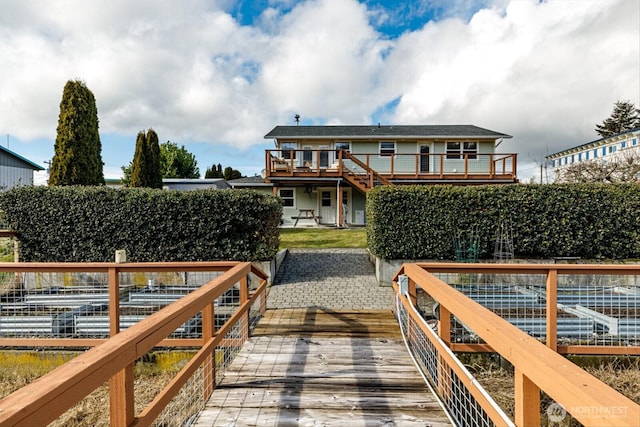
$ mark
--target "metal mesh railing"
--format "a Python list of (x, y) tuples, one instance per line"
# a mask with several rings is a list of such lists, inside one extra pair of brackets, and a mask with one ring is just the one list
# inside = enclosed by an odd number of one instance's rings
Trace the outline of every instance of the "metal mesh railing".
[[(226, 335), (221, 346), (216, 347), (213, 358), (208, 358), (182, 388), (178, 394), (155, 421), (152, 425), (160, 427), (179, 427), (192, 425), (196, 421), (197, 417), (204, 407), (216, 384), (221, 382), (226, 370), (239, 352), (242, 346), (256, 326), (262, 316), (265, 294), (263, 292), (251, 306), (248, 317), (242, 317), (231, 329)], [(256, 280), (249, 283), (250, 291), (254, 291), (260, 283)]]
[[(399, 323), (409, 351), (426, 382), (439, 398), (453, 423), (459, 426), (470, 426), (487, 427), (497, 425), (484, 408), (490, 406), (494, 415), (500, 418), (500, 424), (507, 425), (514, 425), (506, 415), (487, 393), (478, 385), (474, 378), (442, 341), (433, 330), (436, 325), (434, 321), (428, 322), (422, 319), (421, 315), (410, 303), (410, 299), (397, 295), (396, 311)], [(478, 394), (482, 396), (483, 404), (476, 398)], [(409, 310), (415, 312), (418, 316), (410, 316)], [(473, 384), (473, 391), (468, 385)]]
[[(640, 346), (640, 277), (635, 275), (590, 274), (559, 274), (556, 294), (551, 296), (556, 298), (555, 319), (558, 345), (615, 346)], [(548, 317), (546, 274), (433, 273), (435, 276), (542, 342), (547, 342), (547, 321)], [(452, 342), (474, 343), (481, 342), (473, 332), (455, 319), (452, 325)]]
[[(62, 273), (2, 272), (0, 276), (0, 337), (23, 338), (106, 338), (110, 335), (109, 322), (110, 315), (108, 278), (106, 273)], [(123, 330), (188, 294), (221, 274), (217, 272), (176, 272), (166, 273), (136, 272), (132, 273), (119, 273), (120, 330)], [(239, 289), (237, 285), (216, 300), (216, 325), (221, 325), (239, 304)], [(170, 336), (174, 338), (200, 338), (202, 329), (201, 316), (199, 313), (179, 328)]]

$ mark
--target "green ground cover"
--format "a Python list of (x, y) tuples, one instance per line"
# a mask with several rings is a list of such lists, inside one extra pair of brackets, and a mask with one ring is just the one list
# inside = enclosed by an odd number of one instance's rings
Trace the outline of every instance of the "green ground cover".
[(367, 248), (366, 228), (344, 229), (322, 228), (286, 228), (280, 230), (280, 249), (304, 248), (311, 249), (340, 248)]

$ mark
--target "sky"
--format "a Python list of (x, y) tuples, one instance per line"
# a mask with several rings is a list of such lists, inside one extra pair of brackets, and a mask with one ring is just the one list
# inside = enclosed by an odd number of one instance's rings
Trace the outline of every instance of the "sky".
[[(303, 125), (438, 124), (471, 124), (514, 136), (497, 147), (500, 153), (518, 153), (518, 175), (522, 182), (539, 181), (545, 156), (598, 138), (594, 127), (610, 115), (615, 101), (628, 100), (640, 107), (640, 2), (636, 0), (361, 0), (152, 0), (47, 0), (0, 0), (0, 144), (45, 168), (53, 156), (60, 102), (66, 81), (81, 79), (95, 95), (98, 111), (105, 178), (121, 177), (121, 167), (132, 162), (137, 132), (154, 128), (161, 142), (172, 141), (195, 155), (202, 177), (208, 167), (219, 163), (251, 176), (264, 169), (265, 151), (274, 145), (263, 137), (276, 125), (294, 125), (294, 115), (299, 114)], [(36, 183), (46, 183), (46, 173), (37, 173)]]

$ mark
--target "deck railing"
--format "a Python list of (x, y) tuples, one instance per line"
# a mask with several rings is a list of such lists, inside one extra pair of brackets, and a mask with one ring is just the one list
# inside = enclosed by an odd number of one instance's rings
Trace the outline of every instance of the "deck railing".
[[(193, 263), (154, 263), (132, 264), (96, 263), (51, 264), (47, 263), (0, 263), (0, 271), (4, 280), (3, 298), (15, 298), (14, 291), (19, 295), (44, 281), (57, 287), (70, 288), (81, 306), (88, 306), (79, 296), (89, 294), (93, 298), (102, 287), (107, 287), (110, 339), (88, 338), (76, 335), (63, 338), (27, 338), (23, 336), (0, 338), (0, 346), (40, 347), (45, 346), (95, 346), (89, 350), (0, 401), (0, 426), (27, 426), (48, 424), (105, 382), (109, 382), (111, 426), (150, 426), (160, 420), (162, 425), (183, 425), (201, 409), (230, 360), (242, 345), (266, 308), (266, 275), (249, 262), (197, 262)], [(134, 362), (158, 346), (196, 347), (197, 352), (146, 408), (135, 408)], [(137, 302), (147, 313), (135, 323), (123, 326), (121, 310), (131, 309), (122, 307), (123, 289), (120, 280), (139, 282), (128, 291), (155, 289), (184, 288), (185, 281), (189, 290), (177, 299), (173, 296), (163, 302), (153, 301), (149, 304)], [(28, 307), (35, 310), (43, 306), (56, 306), (61, 315), (75, 310), (63, 304), (55, 291)], [(191, 398), (187, 410), (175, 408), (185, 402), (172, 401), (186, 385), (201, 391), (196, 399)], [(189, 324), (200, 324), (191, 335), (179, 338), (168, 338)], [(67, 317), (89, 320), (102, 316), (102, 312), (92, 314), (88, 309)], [(184, 279), (178, 286), (165, 283), (176, 279), (176, 274)], [(3, 312), (0, 322), (6, 317), (16, 317)]]
[[(444, 153), (432, 154), (407, 154), (351, 153), (347, 156), (342, 156), (340, 150), (318, 149), (306, 150), (266, 150), (267, 176), (322, 176), (341, 175), (344, 168), (357, 170), (362, 167), (369, 168), (388, 179), (402, 180), (421, 179), (474, 179), (493, 180), (516, 179), (517, 154), (448, 154)], [(357, 159), (357, 164), (352, 159)]]
[[(540, 391), (545, 393), (557, 403), (548, 409), (557, 417), (556, 408), (560, 412), (565, 411), (582, 424), (588, 426), (610, 425), (635, 426), (640, 418), (640, 406), (575, 365), (559, 354), (556, 350), (603, 354), (640, 354), (640, 346), (628, 342), (615, 346), (558, 346), (557, 338), (558, 289), (562, 293), (567, 278), (588, 277), (591, 282), (595, 276), (634, 277), (640, 274), (640, 266), (583, 265), (579, 266), (549, 265), (445, 264), (415, 263), (403, 265), (394, 279), (394, 286), (408, 315), (401, 318), (404, 323), (410, 318), (412, 324), (407, 327), (410, 346), (425, 348), (424, 341), (433, 349), (417, 359), (434, 361), (435, 367), (425, 369), (445, 403), (453, 389), (472, 400), (463, 408), (454, 404), (461, 415), (473, 413), (490, 418), (497, 426), (506, 424), (482, 395), (476, 384), (466, 378), (466, 374), (448, 359), (447, 351), (489, 351), (497, 353), (513, 365), (515, 388), (515, 424), (519, 426), (540, 426)], [(546, 345), (487, 308), (482, 302), (500, 301), (500, 297), (477, 302), (458, 285), (471, 287), (494, 280), (498, 276), (523, 274), (545, 277)], [(481, 344), (464, 344), (464, 335), (456, 335), (457, 326), (466, 334), (470, 333), (482, 340)], [(437, 339), (432, 338), (426, 318), (430, 318), (437, 326)], [(635, 284), (621, 286), (633, 292)], [(411, 310), (411, 306), (418, 306), (423, 314)], [(479, 404), (483, 410), (477, 410)]]

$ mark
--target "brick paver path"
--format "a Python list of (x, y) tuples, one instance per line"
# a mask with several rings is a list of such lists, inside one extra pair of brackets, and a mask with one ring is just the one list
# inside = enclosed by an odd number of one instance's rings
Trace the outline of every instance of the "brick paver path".
[(320, 250), (302, 249), (291, 249), (285, 258), (269, 290), (267, 301), (267, 308), (293, 308), (318, 307), (336, 309), (392, 309), (394, 295), (391, 288), (378, 286), (375, 276), (374, 268), (365, 249), (324, 249)]

